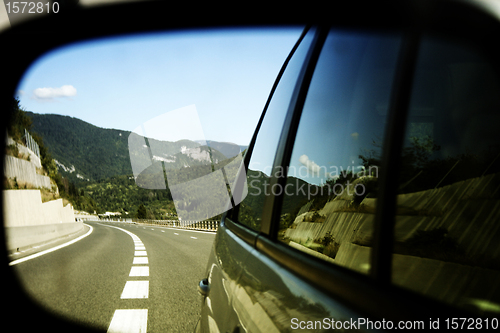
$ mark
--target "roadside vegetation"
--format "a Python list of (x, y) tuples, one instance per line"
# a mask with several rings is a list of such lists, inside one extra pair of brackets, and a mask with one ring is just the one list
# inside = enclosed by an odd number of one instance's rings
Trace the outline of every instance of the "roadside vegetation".
[(88, 183), (84, 182), (80, 183), (79, 191), (79, 199), (89, 200), (93, 204), (89, 207), (84, 207), (84, 202), (77, 202), (83, 210), (93, 209), (100, 214), (107, 212), (118, 212), (122, 214), (122, 217), (133, 217), (149, 219), (176, 219), (177, 217), (171, 195), (169, 190), (150, 190), (138, 187), (135, 182), (133, 175), (122, 175), (113, 177), (97, 182)]
[[(122, 218), (165, 219), (177, 219), (177, 214), (168, 185), (162, 189), (146, 189), (159, 187), (154, 184), (161, 178), (163, 187), (164, 172), (162, 168), (160, 177), (145, 170), (137, 179), (133, 177), (128, 147), (128, 137), (131, 132), (100, 128), (75, 118), (56, 115), (41, 115), (27, 111), (22, 108), (18, 99), (12, 98), (12, 117), (8, 127), (8, 135), (17, 143), (23, 144), (24, 129), (28, 131), (39, 146), (42, 169), (36, 171), (51, 178), (53, 189), (41, 189), (42, 200), (46, 201), (63, 198), (65, 203), (71, 203), (75, 209), (93, 214), (103, 214), (107, 212), (120, 213)], [(174, 163), (168, 164), (173, 170), (169, 170), (169, 181), (175, 183), (195, 179), (222, 167), (226, 167), (226, 172), (236, 173), (227, 166), (233, 159), (227, 159), (219, 151), (208, 151), (215, 165), (207, 165), (188, 154), (176, 154)], [(23, 189), (34, 188), (15, 179), (4, 179), (4, 189)], [(183, 146), (199, 146), (196, 142), (185, 141), (172, 142), (167, 148), (176, 153)], [(6, 147), (6, 154), (29, 160), (29, 156), (21, 156), (15, 144)], [(186, 195), (183, 203), (195, 204), (196, 200)], [(190, 166), (176, 171), (177, 165)], [(203, 153), (208, 148), (202, 147), (199, 153)]]
[[(50, 177), (51, 183), (55, 185), (50, 189), (40, 189), (43, 202), (61, 198), (64, 200), (64, 204), (71, 203), (75, 208), (90, 211), (96, 206), (92, 199), (81, 196), (81, 192), (76, 187), (68, 178), (62, 176), (58, 171), (57, 166), (48, 148), (44, 143), (42, 136), (34, 131), (32, 119), (26, 111), (21, 107), (20, 102), (17, 98), (12, 98), (11, 105), (11, 118), (7, 127), (7, 134), (17, 143), (24, 145), (23, 137), (25, 128), (28, 131), (39, 146), (42, 168), (36, 171), (39, 173)], [(33, 189), (34, 187), (17, 180), (16, 178), (12, 179), (8, 179), (4, 178), (3, 189)], [(6, 147), (6, 154), (19, 158), (29, 160), (29, 156), (23, 156), (15, 144)]]

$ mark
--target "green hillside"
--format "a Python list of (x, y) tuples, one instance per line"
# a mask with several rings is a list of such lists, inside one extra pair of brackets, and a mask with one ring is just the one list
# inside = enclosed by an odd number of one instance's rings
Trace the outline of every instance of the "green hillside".
[[(103, 129), (73, 117), (49, 114), (43, 115), (27, 112), (32, 120), (33, 130), (43, 137), (43, 141), (50, 151), (52, 155), (59, 163), (59, 172), (75, 183), (88, 179), (94, 181), (118, 175), (132, 174), (128, 150), (128, 136), (131, 132), (112, 129)], [(61, 164), (68, 170), (76, 169), (72, 172), (65, 171)]]
[[(145, 206), (149, 218), (159, 219), (173, 217), (176, 213), (169, 187), (183, 183), (181, 194), (177, 188), (176, 195), (183, 213), (201, 211), (209, 211), (224, 199), (230, 190), (218, 187), (219, 193), (215, 193), (211, 184), (203, 185), (209, 178), (204, 177), (224, 167), (224, 175), (231, 183), (238, 170), (242, 147), (234, 144), (214, 141), (200, 142), (185, 140), (170, 142), (144, 138), (128, 131), (100, 128), (76, 118), (51, 114), (38, 114), (27, 112), (32, 121), (33, 131), (39, 134), (56, 162), (59, 173), (63, 176), (62, 180), (69, 193), (76, 209), (99, 213), (110, 212), (121, 212), (123, 216), (135, 217), (140, 207)], [(256, 204), (263, 200), (263, 196), (251, 197), (246, 199)], [(304, 200), (298, 198), (294, 202)], [(231, 163), (239, 155), (238, 159)]]
[[(100, 128), (79, 119), (73, 117), (50, 114), (38, 114), (30, 112), (26, 112), (32, 121), (34, 131), (40, 135), (56, 161), (60, 173), (76, 184), (89, 181), (93, 182), (121, 175), (129, 175), (133, 173), (130, 157), (131, 155), (137, 168), (143, 170), (151, 165), (149, 146), (154, 156), (154, 161), (164, 161), (165, 168), (173, 170), (202, 165), (210, 165), (212, 160), (216, 164), (227, 158), (214, 148), (210, 149), (193, 141), (185, 140), (174, 142), (159, 141), (152, 139), (145, 140), (142, 136), (136, 135), (129, 142), (130, 131)], [(129, 145), (132, 141), (131, 151), (129, 154)]]
[[(147, 208), (147, 217), (153, 219), (161, 219), (170, 218), (175, 215), (175, 209), (169, 189), (163, 190), (151, 190), (138, 187), (135, 182), (134, 178), (131, 174), (116, 176), (98, 182), (84, 183), (80, 183), (80, 196), (94, 203), (93, 207), (98, 213), (111, 212), (120, 212), (125, 217), (135, 217), (140, 206), (143, 205)], [(88, 207), (81, 207), (84, 209)]]

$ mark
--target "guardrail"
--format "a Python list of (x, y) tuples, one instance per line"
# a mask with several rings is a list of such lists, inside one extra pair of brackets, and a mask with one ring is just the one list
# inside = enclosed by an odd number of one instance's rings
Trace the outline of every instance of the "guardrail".
[(133, 219), (107, 218), (101, 218), (100, 221), (118, 222), (127, 223), (132, 223), (146, 225), (152, 225), (169, 227), (182, 229), (197, 230), (213, 232), (217, 231), (220, 221), (216, 220), (195, 221), (173, 220), (157, 220), (137, 219), (133, 218)]

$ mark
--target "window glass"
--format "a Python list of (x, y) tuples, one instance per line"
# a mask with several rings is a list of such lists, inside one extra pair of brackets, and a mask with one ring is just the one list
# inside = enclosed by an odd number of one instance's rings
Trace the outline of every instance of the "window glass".
[(394, 35), (352, 32), (331, 31), (326, 40), (312, 79), (301, 117), (287, 174), (287, 183), (285, 187), (278, 239), (293, 247), (323, 259), (364, 273), (368, 272), (379, 170), (379, 162), (373, 158), (380, 153), (396, 62), (401, 38)]
[(239, 222), (244, 224), (255, 230), (260, 230), (262, 210), (265, 197), (268, 193), (269, 179), (273, 164), (283, 124), (299, 74), (314, 36), (314, 29), (311, 29), (306, 35), (297, 49), (288, 64), (275, 91), (267, 110), (256, 140), (246, 175), (247, 179), (248, 193), (240, 205), (238, 218)]
[(402, 157), (395, 229), (395, 248), (392, 278), (394, 283), (442, 301), (483, 311), (493, 310), (500, 313), (500, 225), (500, 140), (498, 129), (500, 122), (500, 82), (498, 74), (490, 63), (472, 48), (426, 37), (422, 43), (417, 64)]

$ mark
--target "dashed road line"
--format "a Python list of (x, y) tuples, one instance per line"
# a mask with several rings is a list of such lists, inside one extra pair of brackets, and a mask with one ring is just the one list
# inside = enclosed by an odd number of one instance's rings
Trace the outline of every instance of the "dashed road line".
[[(117, 309), (114, 313), (108, 328), (108, 332), (127, 332), (131, 333), (146, 332), (147, 328), (148, 309)], [(133, 281), (126, 281), (124, 288), (120, 297), (122, 299), (147, 299), (149, 296), (149, 281), (145, 280), (135, 280)], [(109, 226), (120, 230), (130, 235), (133, 239), (135, 248), (133, 261), (132, 265), (140, 265), (149, 264), (147, 254), (146, 248), (140, 238), (134, 234), (124, 229), (113, 226)], [(131, 277), (149, 277), (149, 266), (132, 266), (129, 275)]]
[(197, 239), (197, 237), (190, 236), (192, 237), (189, 238), (193, 239)]
[(148, 258), (146, 257), (134, 257), (133, 262), (134, 266), (136, 264), (148, 264)]
[(149, 276), (149, 267), (147, 266), (132, 266), (129, 276)]
[(129, 299), (148, 298), (149, 294), (149, 281), (127, 281), (120, 297), (122, 299)]
[(148, 309), (119, 309), (115, 311), (108, 330), (109, 333), (126, 333), (147, 332), (147, 325)]

